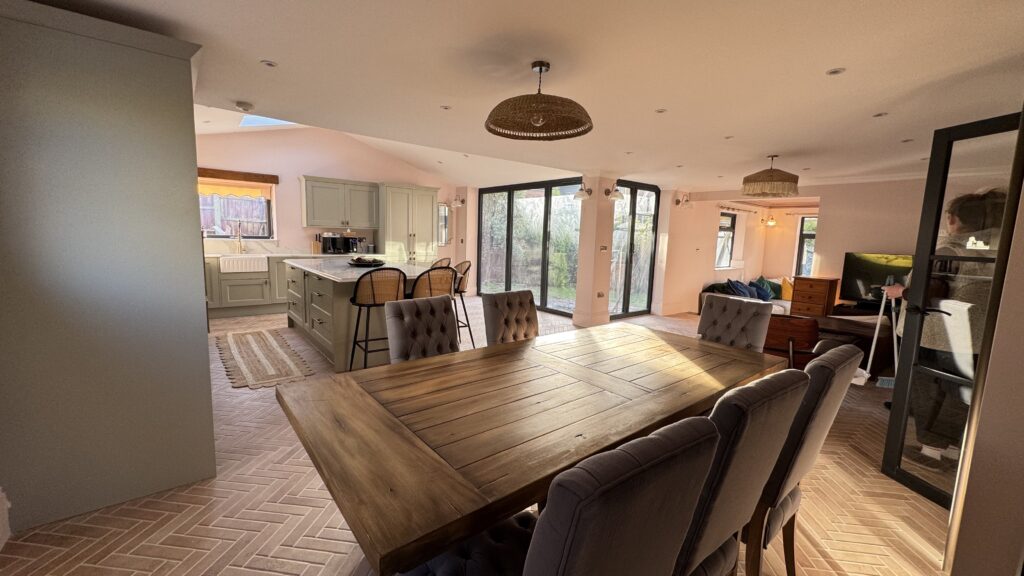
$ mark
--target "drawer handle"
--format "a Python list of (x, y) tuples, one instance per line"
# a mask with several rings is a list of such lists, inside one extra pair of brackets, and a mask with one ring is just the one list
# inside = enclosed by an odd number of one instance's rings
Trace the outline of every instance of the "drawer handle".
[(324, 323), (324, 321), (320, 319), (316, 318), (318, 319), (314, 319), (314, 322), (318, 325), (320, 325)]
[(317, 297), (322, 297), (323, 295), (322, 293), (314, 291), (314, 292), (311, 294)]

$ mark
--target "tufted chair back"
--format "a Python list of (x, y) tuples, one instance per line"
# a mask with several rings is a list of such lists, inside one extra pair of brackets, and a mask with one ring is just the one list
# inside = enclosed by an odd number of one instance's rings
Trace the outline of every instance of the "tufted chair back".
[(539, 334), (539, 326), (537, 312), (532, 291), (527, 290), (482, 295), (486, 335), (488, 345), (512, 342), (534, 338)]
[(458, 277), (456, 289), (456, 293), (464, 294), (468, 290), (469, 272), (471, 266), (471, 262), (467, 260), (454, 265), (454, 268), (459, 276)]
[(454, 285), (457, 275), (454, 269), (450, 267), (434, 267), (420, 274), (416, 279), (414, 283), (411, 295), (412, 298), (421, 298), (444, 295), (453, 296), (454, 290)]
[(459, 351), (458, 335), (454, 310), (450, 296), (433, 297), (394, 301), (385, 304), (385, 313), (391, 364)]
[(710, 416), (720, 435), (716, 456), (703, 490), (702, 496), (676, 565), (675, 576), (730, 574), (738, 559), (738, 542), (736, 536), (751, 519), (764, 487), (779, 457), (796, 413), (808, 387), (808, 375), (802, 371), (786, 370), (768, 376), (748, 385), (732, 389), (719, 399)]
[(701, 310), (698, 331), (702, 339), (738, 348), (759, 352), (763, 350), (772, 313), (772, 303), (711, 293), (707, 293)]
[(451, 262), (451, 258), (447, 257), (443, 257), (434, 261), (430, 266), (431, 268), (442, 267), (446, 267), (450, 266)]
[(715, 426), (705, 417), (692, 417), (662, 428), (648, 436), (633, 440), (617, 448), (590, 457), (557, 476), (550, 485), (546, 507), (540, 515), (526, 558), (524, 576), (559, 575), (647, 575), (670, 574), (691, 519), (713, 459), (718, 438)]

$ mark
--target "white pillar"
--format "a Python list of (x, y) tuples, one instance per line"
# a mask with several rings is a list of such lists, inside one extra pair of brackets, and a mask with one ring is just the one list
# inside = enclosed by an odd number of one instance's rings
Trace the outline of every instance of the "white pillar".
[(579, 259), (578, 263), (576, 304), (572, 323), (583, 327), (609, 323), (608, 296), (610, 278), (611, 250), (614, 204), (605, 194), (605, 190), (614, 190), (616, 179), (611, 177), (585, 175), (583, 179), (584, 187), (592, 190), (591, 196), (582, 200), (581, 213)]

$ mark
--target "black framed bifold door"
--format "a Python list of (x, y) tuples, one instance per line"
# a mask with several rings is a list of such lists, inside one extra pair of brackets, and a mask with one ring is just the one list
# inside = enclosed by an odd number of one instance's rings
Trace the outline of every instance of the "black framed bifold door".
[(660, 189), (656, 186), (621, 180), (616, 183), (616, 191), (622, 194), (622, 198), (615, 201), (613, 224), (610, 285), (609, 290), (609, 313), (612, 318), (616, 318), (650, 313), (656, 249), (656, 236)]
[(573, 197), (582, 187), (582, 178), (569, 179), (481, 189), (479, 201), (478, 266), (478, 293), (492, 293), (511, 290), (531, 290), (541, 310), (569, 316), (574, 311), (578, 258), (581, 203)]
[(969, 430), (977, 425), (977, 407), (984, 391), (986, 366), (1002, 290), (1008, 252), (1021, 191), (1021, 114), (1013, 114), (935, 131), (913, 266), (898, 324), (902, 339), (882, 468), (883, 472), (928, 498), (948, 508), (958, 506), (955, 499), (962, 455), (971, 451)]

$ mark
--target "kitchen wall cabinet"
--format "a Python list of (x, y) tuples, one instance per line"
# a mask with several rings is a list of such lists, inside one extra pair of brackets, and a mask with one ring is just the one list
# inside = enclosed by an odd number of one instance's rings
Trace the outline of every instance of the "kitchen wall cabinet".
[(303, 193), (301, 197), (302, 223), (304, 227), (323, 227), (332, 228), (353, 227), (363, 229), (379, 228), (378, 205), (378, 185), (373, 183), (359, 182), (309, 176), (302, 176), (301, 181)]
[(383, 243), (384, 253), (390, 258), (402, 261), (429, 263), (436, 259), (437, 249), (437, 189), (408, 185), (381, 184), (380, 193), (381, 233), (378, 240)]

